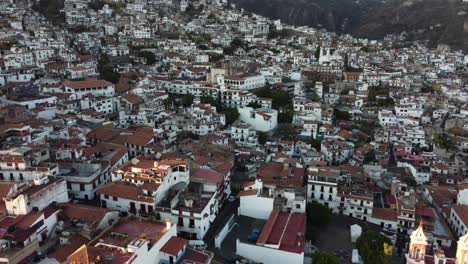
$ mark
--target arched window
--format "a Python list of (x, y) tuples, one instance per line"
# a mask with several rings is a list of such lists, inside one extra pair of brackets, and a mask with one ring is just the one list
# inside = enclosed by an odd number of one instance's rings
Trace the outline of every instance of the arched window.
[(419, 260), (420, 259), (421, 249), (418, 247), (416, 250), (416, 254), (415, 259)]

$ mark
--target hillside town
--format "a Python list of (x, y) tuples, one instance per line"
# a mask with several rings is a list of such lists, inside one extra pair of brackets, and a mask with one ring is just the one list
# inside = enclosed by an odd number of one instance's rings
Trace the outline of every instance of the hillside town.
[(360, 39), (305, 26), (293, 26), (245, 11), (225, 0), (0, 0), (0, 263), (85, 264), (91, 263), (198, 264), (237, 263), (292, 264), (351, 263), (468, 264), (468, 56), (443, 44), (431, 48), (421, 41), (409, 42), (393, 34), (379, 40)]

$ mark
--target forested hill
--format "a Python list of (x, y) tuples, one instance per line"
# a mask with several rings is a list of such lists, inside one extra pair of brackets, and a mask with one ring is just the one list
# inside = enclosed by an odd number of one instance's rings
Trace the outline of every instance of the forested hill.
[(399, 34), (405, 30), (410, 40), (427, 40), (431, 46), (441, 43), (449, 44), (456, 48), (461, 48), (468, 52), (468, 3), (464, 3), (460, 0), (389, 0), (385, 1), (379, 0), (231, 0), (243, 9), (276, 19), (280, 18), (283, 22), (295, 25), (307, 25), (324, 28), (339, 33), (350, 33), (354, 35), (373, 39), (382, 37), (388, 34)]

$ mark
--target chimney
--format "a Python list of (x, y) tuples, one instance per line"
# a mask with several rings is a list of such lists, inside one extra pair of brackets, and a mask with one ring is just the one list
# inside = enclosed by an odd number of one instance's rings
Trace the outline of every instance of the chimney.
[(171, 219), (170, 218), (166, 218), (165, 223), (166, 221), (166, 229), (169, 230), (170, 229), (172, 224), (171, 223)]

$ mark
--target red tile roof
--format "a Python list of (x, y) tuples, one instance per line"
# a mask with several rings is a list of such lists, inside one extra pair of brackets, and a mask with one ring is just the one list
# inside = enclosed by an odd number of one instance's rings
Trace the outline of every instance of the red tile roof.
[(186, 246), (188, 242), (186, 239), (174, 236), (172, 236), (160, 250), (160, 251), (170, 255), (173, 256), (178, 256), (179, 252)]
[(69, 87), (73, 89), (91, 88), (98, 87), (105, 87), (112, 86), (114, 85), (110, 82), (104, 80), (92, 79), (90, 79), (92, 78), (81, 81), (74, 81), (66, 80), (63, 82), (64, 86)]
[(468, 226), (468, 205), (453, 205), (452, 208), (453, 211), (458, 215), (460, 219), (464, 224), (466, 226)]
[(99, 224), (104, 218), (107, 213), (112, 211), (111, 210), (104, 208), (97, 207), (88, 205), (68, 203), (60, 204), (60, 208), (63, 210), (61, 214), (69, 219), (77, 219), (89, 223), (92, 228), (97, 228)]
[(192, 175), (192, 179), (198, 182), (209, 183), (214, 183), (218, 184), (222, 183), (223, 179), (223, 175), (215, 171), (208, 169), (199, 169)]
[(82, 236), (77, 234), (73, 234), (69, 239), (68, 243), (59, 247), (56, 247), (55, 251), (54, 251), (48, 256), (55, 259), (61, 263), (65, 262), (70, 255), (83, 245), (88, 243), (90, 241), (89, 240)]
[(99, 188), (96, 192), (97, 193), (125, 199), (138, 201), (150, 203), (154, 203), (154, 199), (155, 198), (143, 195), (142, 189), (136, 186), (121, 182), (111, 182)]
[(301, 213), (296, 213), (280, 212), (276, 210), (273, 210), (262, 231), (257, 242), (257, 245), (278, 245), (280, 250), (291, 252), (299, 254), (304, 252), (305, 236), (305, 214)]

